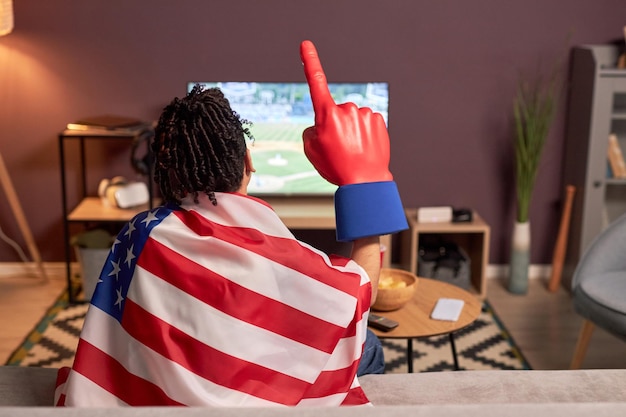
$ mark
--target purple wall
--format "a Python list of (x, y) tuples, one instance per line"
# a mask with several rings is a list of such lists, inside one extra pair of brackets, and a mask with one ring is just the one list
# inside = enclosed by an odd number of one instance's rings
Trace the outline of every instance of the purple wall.
[[(390, 82), (390, 133), (392, 144), (391, 168), (407, 207), (446, 205), (475, 208), (492, 227), (490, 263), (507, 264), (514, 216), (511, 109), (518, 71), (531, 71), (540, 59), (550, 63), (570, 45), (585, 43), (605, 43), (622, 36), (624, 3), (620, 0), (433, 1), (403, 0), (332, 0), (307, 2), (288, 0), (212, 0), (150, 1), (124, 0), (56, 1), (15, 0), (15, 31), (0, 40), (0, 148), (44, 261), (63, 261), (63, 244), (57, 133), (69, 122), (88, 115), (117, 114), (153, 120), (172, 97), (183, 94), (187, 80), (304, 81), (298, 50), (301, 39), (315, 41), (330, 82), (382, 80)], [(564, 98), (540, 167), (540, 177), (532, 204), (533, 263), (550, 263), (561, 210), (564, 107)], [(107, 167), (93, 170), (94, 181), (123, 172), (129, 164), (125, 146), (99, 150), (94, 157), (106, 161)], [(26, 248), (5, 198), (0, 198), (0, 225), (3, 231)], [(15, 251), (0, 241), (0, 261), (19, 261)]]

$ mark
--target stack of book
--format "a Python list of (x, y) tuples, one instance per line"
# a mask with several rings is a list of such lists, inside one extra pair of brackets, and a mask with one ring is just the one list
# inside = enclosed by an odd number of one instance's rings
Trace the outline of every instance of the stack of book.
[(620, 144), (617, 135), (611, 133), (609, 136), (608, 152), (609, 178), (626, 179), (626, 164)]

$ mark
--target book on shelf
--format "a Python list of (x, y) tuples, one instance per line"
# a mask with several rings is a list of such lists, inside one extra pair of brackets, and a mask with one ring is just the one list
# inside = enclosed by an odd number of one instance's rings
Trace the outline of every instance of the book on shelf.
[(138, 119), (128, 117), (111, 115), (104, 115), (98, 116), (84, 118), (72, 123), (67, 124), (67, 130), (86, 131), (98, 131), (121, 132), (135, 132), (142, 130), (151, 126), (151, 124)]
[(608, 154), (608, 158), (613, 177), (613, 178), (626, 179), (626, 164), (620, 144), (617, 135), (611, 133), (609, 136)]

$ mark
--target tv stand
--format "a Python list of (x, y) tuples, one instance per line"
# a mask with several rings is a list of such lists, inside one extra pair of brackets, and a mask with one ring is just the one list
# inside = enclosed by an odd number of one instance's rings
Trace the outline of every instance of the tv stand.
[[(334, 199), (331, 195), (330, 197), (266, 197), (262, 199), (270, 204), (281, 219), (289, 229), (332, 230), (336, 229), (334, 203)], [(391, 235), (385, 235), (381, 237), (381, 244), (386, 245), (386, 251), (384, 255), (383, 262), (383, 267), (389, 267), (391, 263)]]
[(335, 229), (335, 217), (333, 197), (268, 197), (262, 199), (271, 205), (275, 211), (288, 228), (293, 229)]
[(485, 299), (487, 287), (486, 282), (486, 270), (489, 258), (490, 227), (477, 212), (473, 212), (472, 221), (455, 223), (449, 222), (440, 222), (430, 223), (417, 221), (417, 208), (410, 208), (405, 210), (410, 229), (401, 233), (401, 264), (403, 268), (417, 275), (418, 267), (418, 257), (420, 236), (431, 235), (443, 235), (449, 240), (453, 241), (466, 250), (470, 259), (471, 269), (471, 281), (472, 287), (470, 292), (475, 293), (480, 299)]

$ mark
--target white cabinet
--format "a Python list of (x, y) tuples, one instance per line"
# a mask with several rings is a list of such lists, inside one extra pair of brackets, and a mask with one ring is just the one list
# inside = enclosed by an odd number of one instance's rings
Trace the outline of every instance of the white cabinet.
[(570, 76), (565, 146), (564, 183), (573, 185), (577, 188), (572, 212), (567, 251), (562, 280), (564, 286), (570, 288), (572, 275), (580, 258), (593, 239), (611, 222), (626, 211), (626, 179), (609, 178), (607, 153), (609, 134), (616, 134), (622, 149), (626, 153), (626, 70), (616, 68), (620, 52), (616, 46), (608, 45), (583, 45), (573, 49), (571, 72)]

